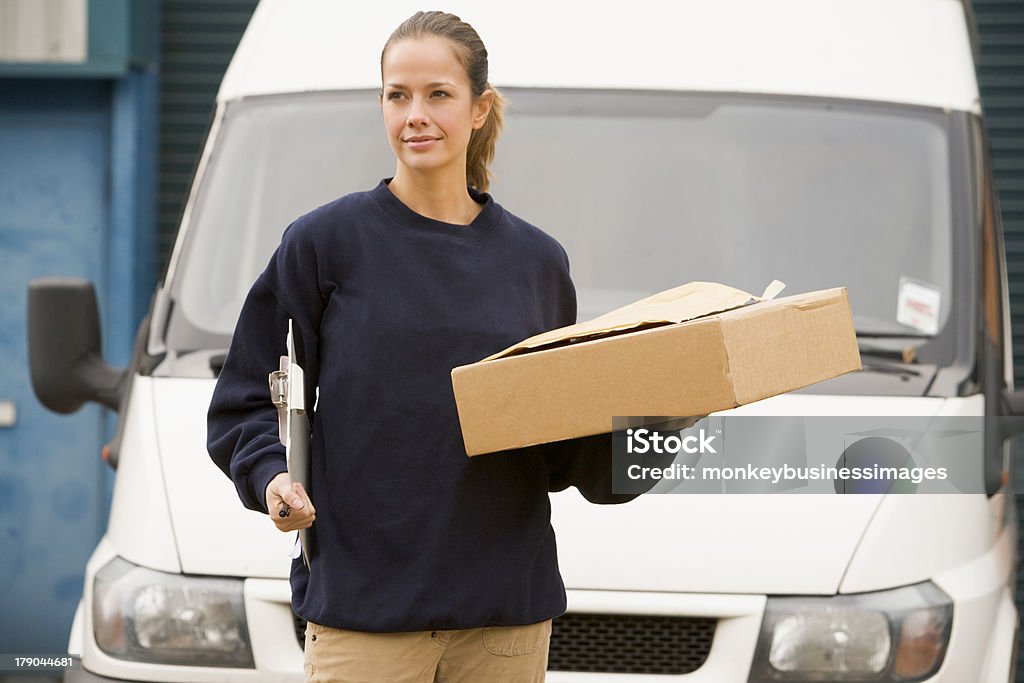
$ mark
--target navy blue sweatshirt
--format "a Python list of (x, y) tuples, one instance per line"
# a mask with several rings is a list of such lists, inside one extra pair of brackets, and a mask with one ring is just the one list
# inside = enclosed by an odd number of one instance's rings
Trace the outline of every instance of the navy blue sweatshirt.
[(604, 435), (473, 457), (465, 454), (451, 382), (451, 368), (477, 361), (531, 335), (576, 322), (576, 299), (566, 252), (555, 239), (501, 207), (489, 194), (468, 189), (483, 209), (469, 226), (441, 222), (415, 213), (390, 191), (387, 178), (370, 191), (350, 193), (292, 222), (245, 301), (208, 412), (208, 450), (213, 460), (233, 481), (245, 507), (266, 513), (265, 488), (287, 466), (266, 379), (285, 351), (287, 320), (294, 320), (298, 361), (305, 371), (307, 408), (313, 405), (311, 498), (318, 512), (312, 528), (315, 556), (309, 569), (299, 557), (291, 567), (292, 607), (298, 616), (322, 625), (373, 632), (449, 629), (532, 623), (563, 614), (567, 599), (557, 564), (548, 493), (574, 485), (593, 503), (620, 503), (636, 496), (611, 494), (611, 439)]

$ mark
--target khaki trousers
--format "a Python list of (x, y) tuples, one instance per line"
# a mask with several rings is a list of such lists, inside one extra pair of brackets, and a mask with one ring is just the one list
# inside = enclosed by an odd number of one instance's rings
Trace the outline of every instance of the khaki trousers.
[(550, 619), (530, 625), (474, 628), (470, 629), (388, 633), (373, 633), (339, 629), (308, 622), (305, 634), (304, 670), (307, 683), (541, 683), (545, 680), (552, 623)]

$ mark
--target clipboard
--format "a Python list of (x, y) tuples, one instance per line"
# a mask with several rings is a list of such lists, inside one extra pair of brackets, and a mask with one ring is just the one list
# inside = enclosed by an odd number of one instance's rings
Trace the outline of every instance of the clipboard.
[[(289, 319), (286, 343), (288, 355), (280, 357), (279, 369), (269, 374), (271, 401), (277, 407), (280, 439), (286, 450), (287, 467), (290, 481), (301, 483), (308, 495), (310, 491), (310, 428), (308, 416), (305, 406), (304, 373), (296, 361), (293, 331), (293, 321)], [(312, 556), (312, 548), (309, 538), (309, 528), (299, 530), (299, 540), (304, 561), (308, 567)]]

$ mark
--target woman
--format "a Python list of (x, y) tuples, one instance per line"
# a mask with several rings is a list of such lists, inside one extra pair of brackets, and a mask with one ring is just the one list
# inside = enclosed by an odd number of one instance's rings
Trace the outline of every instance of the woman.
[[(268, 514), (282, 532), (310, 527), (314, 552), (309, 568), (297, 557), (290, 570), (294, 611), (308, 622), (305, 647), (306, 680), (415, 682), (448, 681), (544, 681), (552, 618), (565, 612), (566, 598), (557, 563), (548, 494), (575, 484), (592, 502), (621, 503), (635, 496), (610, 494), (610, 438), (603, 436), (469, 458), (464, 450), (450, 379), (452, 367), (474, 362), (528, 336), (575, 322), (576, 301), (566, 253), (553, 238), (499, 206), (489, 194), (489, 163), (502, 122), (503, 97), (488, 82), (487, 52), (473, 28), (446, 12), (418, 12), (395, 30), (383, 49), (381, 104), (385, 130), (396, 157), (396, 173), (368, 191), (352, 193), (305, 214), (288, 227), (268, 265), (247, 295), (209, 411), (208, 445), (211, 456), (232, 479), (245, 506)], [(265, 378), (277, 366), (289, 318), (294, 322), (298, 362), (305, 368), (307, 407), (320, 388), (313, 420), (311, 492), (290, 483)], [(294, 508), (286, 518), (278, 516), (285, 503)]]

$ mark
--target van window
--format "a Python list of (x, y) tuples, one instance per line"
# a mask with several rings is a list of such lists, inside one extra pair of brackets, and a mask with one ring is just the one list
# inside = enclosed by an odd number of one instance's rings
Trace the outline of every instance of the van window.
[[(953, 285), (953, 204), (949, 114), (925, 108), (783, 97), (508, 88), (510, 104), (495, 160), (492, 193), (500, 204), (556, 237), (569, 252), (583, 320), (657, 291), (693, 280), (719, 281), (758, 294), (775, 277), (787, 283), (786, 294), (847, 285), (858, 328), (873, 332), (921, 332), (896, 322), (900, 283), (910, 279), (939, 298), (939, 333), (950, 314)], [(369, 189), (394, 172), (394, 159), (383, 131), (376, 91), (249, 98), (227, 108), (216, 150), (202, 184), (172, 291), (176, 302), (167, 345), (182, 349), (226, 347), (244, 296), (278, 243), (282, 230), (298, 215), (348, 192)]]

